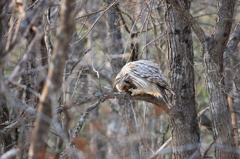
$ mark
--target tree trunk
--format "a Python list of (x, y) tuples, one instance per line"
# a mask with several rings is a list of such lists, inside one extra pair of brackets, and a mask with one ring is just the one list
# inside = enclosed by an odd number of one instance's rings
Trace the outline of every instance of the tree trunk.
[[(119, 4), (115, 4), (108, 10), (107, 15), (107, 22), (109, 35), (108, 44), (108, 52), (110, 56), (112, 56), (111, 60), (111, 64), (113, 72), (113, 77), (114, 79), (119, 72), (120, 72), (121, 68), (125, 65), (125, 60), (120, 56), (123, 54), (124, 50), (121, 32), (120, 29), (120, 24), (118, 21), (118, 19), (120, 19), (119, 15), (116, 10), (116, 5), (118, 5)], [(115, 1), (112, 0), (105, 0), (108, 5), (109, 5)], [(116, 55), (117, 57), (117, 58), (113, 56)]]
[(56, 42), (54, 46), (51, 62), (49, 65), (48, 77), (45, 83), (40, 99), (40, 103), (38, 109), (38, 115), (34, 124), (34, 128), (32, 133), (32, 137), (31, 144), (29, 150), (29, 158), (44, 158), (46, 151), (46, 144), (50, 127), (52, 116), (52, 110), (58, 96), (58, 92), (61, 87), (62, 78), (58, 78), (63, 76), (64, 69), (67, 58), (67, 53), (72, 34), (74, 26), (74, 14), (73, 12), (75, 8), (75, 1), (68, 2), (67, 0), (63, 0), (61, 6), (61, 10), (60, 15), (61, 17), (60, 26), (57, 31), (57, 38)]
[(174, 0), (168, 0), (169, 4), (170, 2), (178, 12), (189, 24), (192, 27), (201, 43), (203, 54), (204, 60), (203, 60), (206, 78), (206, 85), (209, 98), (211, 112), (212, 116), (213, 128), (215, 143), (215, 157), (219, 159), (223, 159), (227, 158), (231, 159), (234, 158), (238, 158), (235, 147), (234, 143), (233, 128), (231, 122), (231, 113), (229, 109), (227, 98), (225, 93), (223, 90), (224, 83), (223, 72), (223, 54), (226, 47), (227, 42), (228, 42), (232, 24), (235, 0), (218, 0), (218, 9), (216, 27), (215, 25), (214, 31), (211, 37), (207, 37), (202, 29), (197, 22), (183, 6), (181, 2)]
[[(2, 48), (0, 51), (0, 124), (2, 124), (8, 121), (9, 121), (9, 111), (7, 107), (7, 101), (6, 97), (5, 92), (6, 87), (4, 81), (4, 70), (5, 64), (4, 53), (5, 44), (4, 40), (2, 40), (7, 29), (7, 22), (8, 20), (4, 14), (4, 7), (6, 7), (7, 6), (9, 2), (5, 1), (1, 1), (0, 4), (0, 14), (2, 18), (0, 18), (0, 39), (1, 39), (0, 43), (0, 47)], [(10, 134), (8, 135), (2, 135), (0, 138), (2, 146), (1, 147), (0, 153), (6, 152), (7, 151), (13, 147), (11, 135)], [(1, 130), (1, 126), (0, 128)]]
[[(200, 156), (200, 133), (198, 123), (196, 106), (195, 99), (194, 77), (193, 56), (192, 36), (191, 29), (187, 22), (178, 14), (172, 6), (168, 5), (167, 1), (166, 16), (167, 25), (168, 33), (168, 43), (170, 66), (170, 77), (173, 91), (175, 92), (175, 96), (172, 101), (173, 105), (180, 113), (176, 116), (170, 116), (170, 122), (172, 137), (173, 154), (176, 159), (196, 158)], [(188, 10), (190, 9), (190, 5), (189, 1), (185, 0), (183, 3), (185, 9)]]
[(237, 158), (237, 155), (235, 151), (234, 137), (233, 133), (233, 129), (231, 121), (231, 113), (228, 105), (227, 96), (223, 91), (222, 85), (224, 85), (223, 74), (223, 68), (222, 70), (223, 65), (222, 54), (223, 56), (224, 47), (220, 54), (216, 54), (216, 49), (220, 49), (215, 47), (217, 45), (212, 43), (212, 39), (207, 41), (203, 48), (204, 52), (204, 66), (206, 78), (206, 82), (207, 90), (209, 96), (210, 106), (212, 116), (213, 128), (215, 144), (215, 152), (216, 158), (223, 159), (227, 159), (225, 158), (232, 159)]
[(231, 29), (234, 9), (234, 5), (235, 1), (233, 0), (223, 0), (218, 2), (219, 9), (218, 16), (218, 20), (215, 29), (215, 34), (211, 38), (207, 38), (203, 44), (202, 44), (204, 56), (204, 66), (206, 78), (206, 85), (210, 103), (210, 107), (212, 116), (213, 128), (215, 144), (215, 157), (221, 159), (227, 159), (225, 158), (231, 159), (238, 158), (235, 149), (233, 130), (231, 119), (231, 114), (228, 103), (226, 93), (224, 92), (223, 63), (223, 55), (225, 48), (226, 50), (226, 45), (228, 41)]
[[(4, 88), (5, 90), (4, 85), (5, 87), (3, 79), (4, 75), (4, 69), (3, 69), (1, 70), (0, 71), (0, 124), (3, 125), (4, 125), (4, 123), (9, 121), (9, 111), (7, 107), (7, 102), (6, 97), (4, 93)], [(0, 138), (2, 146), (1, 145), (2, 149), (0, 150), (0, 154), (1, 153), (5, 152), (9, 150), (13, 147), (12, 143), (12, 139), (10, 134), (8, 135), (2, 135)], [(0, 129), (2, 129), (1, 127), (0, 125)]]
[[(109, 33), (108, 40), (108, 54), (113, 57), (110, 59), (112, 70), (112, 79), (114, 79), (123, 66), (124, 66), (125, 62), (121, 57), (124, 51), (123, 46), (122, 37), (120, 29), (120, 25), (118, 21), (116, 20), (120, 18), (115, 6), (119, 4), (116, 4), (110, 8), (107, 13), (107, 17), (108, 33)], [(123, 154), (118, 152), (113, 148), (116, 147), (121, 146), (122, 142), (118, 142), (117, 139), (121, 129), (121, 118), (117, 110), (117, 105), (113, 104), (110, 118), (108, 126), (108, 131), (107, 133), (109, 138), (111, 138), (113, 142), (112, 145), (110, 144), (108, 150), (109, 156), (108, 154), (108, 159), (112, 159), (121, 158), (123, 157), (118, 156)], [(115, 1), (112, 0), (105, 0), (108, 6), (109, 5)], [(119, 106), (124, 105), (125, 102), (123, 100), (119, 100)], [(114, 55), (119, 56), (119, 58), (114, 58)]]

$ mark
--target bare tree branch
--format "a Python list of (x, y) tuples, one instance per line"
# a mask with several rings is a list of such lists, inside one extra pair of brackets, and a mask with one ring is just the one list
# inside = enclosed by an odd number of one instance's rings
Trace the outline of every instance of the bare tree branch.
[(179, 0), (168, 0), (168, 1), (178, 12), (188, 23), (189, 25), (194, 31), (201, 43), (204, 43), (207, 37), (206, 36), (203, 30), (198, 23), (192, 16), (189, 12), (189, 11), (185, 9)]
[(40, 41), (42, 38), (44, 34), (43, 34), (42, 30), (36, 28), (36, 34), (34, 38), (32, 40), (25, 54), (21, 60), (20, 60), (18, 64), (14, 69), (11, 74), (10, 76), (9, 74), (8, 80), (10, 81), (12, 81), (18, 76), (22, 74), (20, 73), (25, 71), (25, 64), (27, 61), (29, 57), (33, 52), (33, 47), (37, 46), (36, 45), (36, 43), (40, 43)]
[(216, 41), (217, 41), (219, 45), (223, 45), (225, 47), (224, 43), (226, 44), (229, 37), (230, 32), (232, 23), (233, 12), (234, 10), (235, 0), (221, 0), (217, 2), (219, 3), (218, 4), (219, 8), (217, 15), (217, 21), (214, 32), (214, 36), (213, 36)]
[[(29, 10), (21, 20), (21, 23), (20, 21), (19, 26), (17, 34), (15, 39), (7, 44), (6, 49), (7, 52), (5, 53), (9, 52), (17, 46), (16, 44), (23, 38), (25, 38), (27, 34), (28, 33), (30, 28), (38, 19), (38, 18), (42, 16), (47, 8), (48, 7), (53, 3), (53, 0), (41, 0), (35, 8), (31, 10)], [(13, 37), (9, 37), (7, 38), (11, 38)]]
[[(148, 102), (153, 104), (159, 107), (167, 113), (171, 115), (170, 110), (165, 103), (161, 98), (157, 98), (151, 95), (146, 94), (142, 95), (132, 96), (128, 93), (114, 92), (99, 92), (101, 91), (94, 93), (93, 96), (82, 99), (73, 103), (70, 107), (64, 108), (64, 106), (59, 106), (57, 107), (55, 112), (58, 113), (64, 112), (62, 111), (65, 109), (69, 109), (73, 107), (80, 106), (81, 106), (88, 103), (93, 102), (97, 100), (102, 99), (104, 99), (100, 101), (103, 102), (106, 100), (111, 99), (121, 99), (130, 100), (128, 99), (135, 100), (140, 100)], [(29, 109), (28, 111), (30, 111), (29, 113), (34, 116), (26, 117), (25, 117), (21, 123), (21, 121), (17, 121), (10, 123), (0, 131), (0, 135), (7, 135), (11, 133), (14, 129), (22, 126), (22, 122), (24, 123), (30, 123), (34, 121), (35, 120), (35, 116), (37, 112)], [(90, 108), (94, 106), (90, 106), (86, 111), (89, 112), (93, 109)], [(99, 102), (96, 103), (100, 104)], [(24, 108), (25, 107), (21, 108), (24, 109)]]
[[(219, 0), (218, 5), (217, 22), (212, 37), (207, 37), (194, 19), (189, 13), (185, 11), (181, 4), (180, 0), (168, 0), (185, 20), (186, 20), (195, 32), (201, 43), (203, 51), (204, 66), (206, 78), (206, 83), (210, 105), (211, 112), (212, 116), (214, 137), (216, 139), (215, 148), (215, 152), (216, 158), (238, 158), (238, 154), (234, 150), (234, 144), (233, 131), (231, 121), (229, 108), (227, 99), (225, 94), (222, 90), (221, 85), (221, 81), (218, 79), (222, 79), (223, 73), (223, 54), (226, 47), (227, 42), (228, 42), (232, 24), (234, 10), (235, 0)], [(229, 148), (229, 150), (223, 149), (219, 145), (224, 145)], [(226, 125), (226, 127), (222, 127), (222, 125)]]
[(217, 140), (213, 140), (215, 141), (212, 141), (208, 147), (203, 154), (203, 157), (206, 157), (207, 154), (215, 142)]
[(106, 12), (118, 2), (118, 0), (115, 0), (113, 3), (109, 4), (110, 5), (106, 7), (95, 21), (93, 24), (88, 30), (85, 35), (82, 35), (84, 36), (80, 38), (82, 39), (80, 39), (74, 43), (70, 45), (74, 45), (78, 43), (82, 40), (86, 38), (86, 37), (91, 31), (96, 24), (99, 20), (104, 14)]
[(198, 113), (198, 117), (201, 117), (204, 113), (210, 109), (211, 108), (207, 107), (206, 108), (202, 110)]
[(93, 110), (101, 103), (105, 100), (104, 97), (101, 97), (98, 101), (91, 106), (87, 108), (87, 109), (80, 119), (79, 122), (76, 127), (75, 130), (72, 141), (71, 140), (71, 145), (74, 145), (75, 141), (79, 134), (82, 127), (90, 112)]
[[(176, 114), (175, 110), (173, 110), (169, 109), (165, 102), (164, 103), (163, 99), (157, 98), (153, 96), (148, 94), (132, 96), (128, 93), (114, 92), (98, 92), (94, 93), (93, 97), (87, 98), (83, 100), (77, 102), (76, 105), (80, 105), (97, 100), (98, 98), (98, 101), (91, 106), (87, 108), (87, 109), (80, 119), (75, 129), (75, 131), (73, 135), (72, 140), (68, 147), (63, 151), (60, 157), (61, 158), (65, 157), (70, 152), (71, 147), (75, 145), (75, 141), (79, 134), (82, 127), (90, 112), (95, 109), (98, 105), (108, 99), (123, 99), (130, 100), (128, 99), (137, 100), (141, 100), (152, 103), (164, 110), (168, 115), (174, 115)], [(171, 110), (171, 114), (170, 112)]]
[(67, 148), (62, 152), (60, 158), (62, 158), (66, 156), (69, 153), (69, 149), (74, 145), (75, 145), (76, 140), (79, 134), (82, 127), (89, 115), (91, 111), (95, 109), (95, 108), (99, 106), (99, 104), (103, 102), (104, 100), (105, 102), (105, 98), (103, 96), (101, 97), (100, 97), (98, 101), (91, 106), (87, 108), (87, 109), (80, 119), (76, 127), (75, 128), (75, 129), (71, 142)]
[(227, 48), (224, 53), (223, 57), (225, 61), (226, 61), (228, 57), (232, 54), (233, 54), (237, 47), (240, 40), (240, 21), (239, 21), (234, 30), (227, 45)]
[(32, 136), (32, 140), (30, 144), (29, 153), (29, 158), (44, 158), (46, 151), (45, 152), (46, 146), (46, 141), (48, 137), (48, 134), (52, 117), (52, 108), (57, 98), (58, 93), (61, 86), (62, 78), (66, 60), (67, 60), (67, 53), (72, 34), (74, 26), (74, 17), (75, 1), (71, 1), (63, 0), (61, 5), (61, 9), (60, 16), (61, 17), (60, 26), (57, 31), (57, 40), (54, 47), (53, 52), (52, 58), (49, 67), (48, 77), (44, 86), (43, 91), (40, 98), (40, 102), (38, 111), (38, 115), (35, 122), (35, 126), (33, 130)]
[(11, 123), (9, 123), (11, 124), (7, 126), (2, 129), (1, 128), (0, 135), (2, 139), (2, 136), (5, 136), (9, 134), (15, 130), (15, 128), (21, 127), (25, 124), (29, 123), (34, 122), (35, 118), (35, 116), (31, 116), (33, 117), (26, 117), (21, 120), (15, 121)]
[(165, 148), (171, 143), (172, 139), (171, 136), (157, 151), (148, 158), (149, 159), (154, 159), (158, 157), (158, 156), (164, 148)]
[(3, 154), (2, 153), (1, 159), (8, 159), (13, 158), (17, 156), (19, 156), (20, 152), (21, 152), (20, 148), (12, 148), (12, 149)]

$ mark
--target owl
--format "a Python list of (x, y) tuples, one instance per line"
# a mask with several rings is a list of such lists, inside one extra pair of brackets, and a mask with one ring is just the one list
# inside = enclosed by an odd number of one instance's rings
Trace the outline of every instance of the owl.
[(114, 84), (119, 91), (124, 92), (131, 92), (132, 96), (145, 93), (153, 95), (158, 97), (162, 97), (165, 103), (171, 105), (167, 94), (165, 91), (166, 90), (173, 94), (174, 94), (167, 82), (165, 78), (163, 77), (162, 72), (158, 65), (150, 61), (144, 60), (140, 60), (138, 61), (130, 62), (125, 65), (118, 74), (115, 79)]

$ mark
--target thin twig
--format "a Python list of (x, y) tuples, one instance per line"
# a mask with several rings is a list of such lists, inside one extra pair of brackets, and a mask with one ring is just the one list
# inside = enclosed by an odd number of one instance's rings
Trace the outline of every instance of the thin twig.
[[(109, 99), (124, 99), (137, 100), (141, 100), (152, 103), (157, 106), (161, 108), (163, 110), (169, 115), (174, 115), (174, 114), (170, 112), (174, 111), (169, 109), (162, 99), (158, 98), (157, 98), (154, 96), (146, 94), (140, 95), (132, 96), (128, 93), (116, 92), (95, 92), (92, 97), (87, 97), (83, 99), (76, 101), (73, 102), (69, 107), (63, 106), (58, 106), (55, 111), (56, 113), (55, 115), (59, 113), (63, 112), (64, 109), (69, 109), (73, 107), (79, 106), (98, 100), (98, 102), (94, 103), (96, 104), (98, 103), (100, 99), (103, 99), (102, 102)], [(0, 131), (0, 135), (4, 134), (5, 136), (15, 130), (14, 129), (22, 126), (22, 122), (18, 121), (16, 121), (9, 124)], [(30, 115), (32, 115), (32, 116), (24, 118), (23, 121), (25, 123), (29, 123), (35, 121), (36, 116), (36, 111), (34, 110), (28, 110)], [(93, 111), (91, 110), (94, 105), (92, 105), (85, 111)], [(26, 110), (24, 109), (28, 109), (21, 105), (21, 109)]]
[(149, 159), (156, 159), (154, 158), (158, 157), (159, 153), (160, 155), (162, 151), (171, 143), (172, 139), (172, 137), (170, 137), (157, 151), (148, 158)]
[(240, 21), (239, 21), (234, 30), (227, 45), (227, 48), (224, 53), (223, 58), (224, 56), (224, 61), (226, 64), (226, 61), (235, 51), (237, 47), (240, 40)]
[(207, 107), (206, 108), (202, 110), (198, 113), (198, 117), (201, 117), (204, 113), (210, 109), (211, 108)]
[(12, 149), (3, 154), (2, 155), (0, 158), (1, 159), (8, 159), (13, 158), (17, 156), (21, 153), (21, 150), (18, 148), (12, 148)]
[(85, 113), (83, 114), (78, 123), (76, 127), (74, 132), (73, 137), (70, 144), (69, 145), (61, 154), (60, 158), (62, 158), (66, 156), (70, 151), (69, 150), (73, 145), (74, 147), (77, 138), (84, 123), (88, 117), (91, 111), (93, 111), (97, 106), (98, 108), (99, 104), (103, 102), (104, 100), (105, 102), (105, 97), (103, 96), (101, 97), (100, 97), (98, 101), (86, 109)]
[(217, 140), (212, 141), (212, 142), (209, 146), (205, 151), (203, 155), (203, 159), (207, 154), (209, 150), (210, 150), (212, 146), (215, 142)]
[(70, 46), (75, 45), (81, 41), (88, 35), (99, 20), (104, 14), (106, 12), (114, 5), (119, 1), (117, 0), (113, 2), (113, 3), (106, 7), (106, 8), (101, 14), (95, 21), (92, 26), (88, 29), (87, 33), (80, 39), (72, 44), (70, 44), (72, 45)]

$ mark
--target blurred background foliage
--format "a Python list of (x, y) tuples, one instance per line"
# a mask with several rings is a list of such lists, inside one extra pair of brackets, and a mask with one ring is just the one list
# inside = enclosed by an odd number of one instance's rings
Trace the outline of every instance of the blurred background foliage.
[[(166, 7), (163, 1), (159, 0), (144, 1), (140, 0), (125, 0), (119, 1), (118, 12), (120, 18), (115, 20), (114, 24), (118, 26), (121, 32), (123, 45), (124, 49), (123, 56), (119, 56), (112, 54), (111, 49), (114, 46), (109, 45), (109, 35), (114, 33), (108, 32), (108, 24), (106, 16), (106, 4), (104, 1), (84, 0), (84, 5), (75, 17), (75, 27), (68, 53), (68, 58), (65, 69), (64, 76), (59, 78), (63, 79), (62, 91), (58, 101), (58, 106), (72, 106), (67, 112), (56, 114), (53, 121), (47, 147), (49, 157), (53, 156), (60, 139), (64, 142), (60, 147), (59, 153), (65, 150), (71, 139), (71, 137), (80, 118), (89, 106), (95, 102), (89, 102), (85, 104), (76, 104), (80, 101), (90, 97), (100, 90), (103, 91), (111, 91), (113, 88), (113, 82), (114, 78), (110, 62), (113, 59), (129, 61), (132, 49), (130, 45), (135, 45), (137, 48), (138, 59), (147, 59), (159, 64), (167, 80), (169, 75), (165, 14)], [(132, 101), (126, 100), (120, 105), (116, 99), (110, 99), (100, 104), (96, 109), (91, 112), (90, 116), (86, 121), (76, 141), (75, 158), (115, 158), (135, 158), (129, 154), (133, 154), (134, 146), (138, 148), (139, 152), (139, 158), (147, 158), (171, 137), (168, 122), (168, 118), (163, 111), (149, 103), (141, 101)], [(45, 72), (41, 72), (48, 66), (39, 66), (33, 70), (28, 70), (25, 61), (21, 70), (14, 79), (15, 84), (10, 84), (7, 98), (9, 113), (9, 119), (10, 123), (16, 120), (23, 121), (22, 106), (15, 105), (10, 101), (15, 100), (30, 108), (35, 107), (26, 103), (23, 93), (26, 93), (26, 84), (21, 80), (26, 76), (36, 71), (43, 76), (47, 76)], [(204, 70), (202, 62), (202, 52), (197, 37), (193, 34), (195, 81), (197, 108), (199, 112), (209, 106), (205, 82)], [(215, 0), (210, 1), (202, 0), (201, 1), (193, 0), (191, 6), (190, 12), (199, 23), (205, 32), (210, 36), (214, 30), (214, 26), (216, 21), (217, 4)], [(45, 13), (42, 17), (41, 22), (45, 33), (44, 38), (45, 43), (50, 46), (48, 57), (41, 57), (50, 61), (51, 49), (56, 39), (56, 30), (59, 26), (59, 20), (60, 0), (56, 0), (52, 6)], [(29, 44), (27, 35), (14, 49), (11, 53), (5, 66), (4, 75), (6, 79), (11, 75), (13, 70), (18, 66), (20, 62), (26, 54)], [(239, 52), (235, 52), (230, 58), (224, 67), (227, 87), (225, 92), (231, 97), (231, 90), (236, 89), (234, 85), (230, 84), (233, 79), (238, 83)], [(29, 137), (33, 123), (25, 123), (20, 127), (16, 128), (16, 132), (11, 134), (12, 144), (10, 147), (24, 145), (23, 151), (26, 151), (26, 145), (29, 141)], [(8, 9), (9, 13), (8, 30), (5, 34), (4, 40), (6, 40), (12, 29), (15, 31), (17, 22), (22, 14), (19, 9), (12, 0)], [(201, 149), (204, 153), (212, 141), (212, 133), (211, 129), (201, 125)], [(158, 158), (165, 159), (170, 159), (172, 150), (169, 145)], [(240, 19), (239, 4), (237, 1), (233, 28)], [(211, 124), (210, 112), (206, 111), (203, 121)], [(26, 1), (27, 3), (23, 6), (25, 11), (29, 9), (30, 1)], [(83, 1), (77, 1), (76, 5), (82, 5)], [(208, 155), (213, 154), (213, 150), (210, 150)], [(115, 119), (117, 123), (110, 123)], [(1, 153), (4, 153), (3, 146)], [(42, 60), (37, 58), (36, 61)]]

